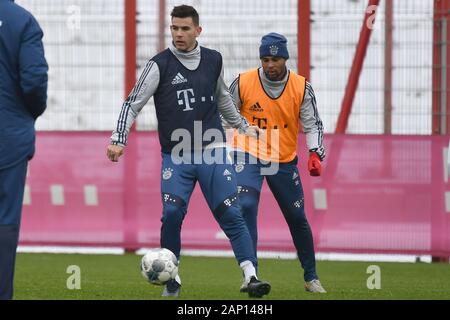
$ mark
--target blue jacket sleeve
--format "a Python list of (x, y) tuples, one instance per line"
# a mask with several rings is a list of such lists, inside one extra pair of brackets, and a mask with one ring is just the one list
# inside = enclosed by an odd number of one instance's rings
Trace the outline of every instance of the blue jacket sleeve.
[(43, 33), (37, 21), (32, 16), (22, 34), (20, 53), (19, 58), (20, 84), (25, 104), (26, 107), (35, 120), (38, 117), (45, 111), (47, 99), (48, 67), (45, 57), (43, 43), (42, 44)]

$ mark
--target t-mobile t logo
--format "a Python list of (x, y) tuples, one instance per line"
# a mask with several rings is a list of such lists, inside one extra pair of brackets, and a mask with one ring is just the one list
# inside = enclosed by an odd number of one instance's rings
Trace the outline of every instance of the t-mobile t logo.
[[(182, 111), (190, 111), (194, 109), (191, 107), (190, 103), (194, 103), (196, 102), (193, 89), (184, 89), (186, 90), (181, 90), (177, 91), (178, 104), (181, 106), (185, 105), (185, 109)], [(191, 97), (188, 95), (191, 94)]]

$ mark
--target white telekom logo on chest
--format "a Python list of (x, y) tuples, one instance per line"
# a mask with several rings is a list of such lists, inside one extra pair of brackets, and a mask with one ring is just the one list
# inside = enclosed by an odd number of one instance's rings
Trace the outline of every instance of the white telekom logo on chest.
[[(177, 90), (177, 94), (178, 104), (180, 106), (184, 106), (183, 112), (184, 111), (190, 111), (194, 110), (191, 104), (195, 104), (196, 100), (193, 88), (188, 88), (190, 89)], [(189, 82), (188, 81), (181, 73), (178, 73), (175, 77), (172, 82), (172, 85), (177, 85), (185, 83)], [(201, 102), (206, 102), (207, 98), (203, 96), (202, 98), (201, 96)], [(214, 97), (212, 96), (208, 98), (212, 102), (214, 101)]]
[[(185, 109), (182, 111), (189, 111), (194, 110), (192, 109), (190, 103), (195, 103), (196, 99), (195, 101), (194, 93), (193, 89), (186, 89), (184, 90), (178, 90), (177, 92), (178, 104), (181, 106), (185, 105)], [(189, 97), (189, 94), (193, 95), (191, 96), (193, 97)], [(182, 94), (182, 99), (180, 99), (180, 98)]]
[[(195, 95), (193, 89), (186, 89), (182, 90), (178, 90), (177, 92), (178, 106), (182, 106), (186, 107), (182, 110), (184, 111), (190, 111), (194, 110), (191, 105), (192, 103), (193, 105), (196, 101)], [(206, 97), (201, 97), (201, 102), (206, 102)], [(214, 101), (214, 97), (212, 96), (211, 95), (210, 100), (212, 102)]]

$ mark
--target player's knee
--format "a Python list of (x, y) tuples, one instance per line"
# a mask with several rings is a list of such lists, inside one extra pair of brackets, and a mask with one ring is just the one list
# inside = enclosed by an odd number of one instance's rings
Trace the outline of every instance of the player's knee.
[(232, 206), (225, 210), (218, 220), (219, 224), (226, 235), (230, 240), (243, 232), (248, 231), (244, 218), (243, 218), (239, 208), (234, 206)]
[(298, 225), (305, 225), (305, 226), (309, 224), (307, 218), (303, 209), (298, 209), (296, 210), (292, 210), (287, 214), (287, 218), (286, 216), (288, 222), (291, 223)]
[(257, 214), (258, 200), (253, 197), (247, 196), (243, 196), (239, 198), (240, 202), (240, 206), (243, 214), (244, 216), (249, 215), (255, 215)]
[(220, 216), (219, 221), (221, 223), (233, 223), (237, 222), (239, 223), (244, 222), (242, 215), (238, 206), (231, 206), (225, 210)]
[(169, 205), (165, 205), (163, 209), (163, 215), (161, 221), (162, 219), (163, 224), (181, 225), (182, 221), (183, 221), (184, 217), (185, 210), (183, 208), (175, 206)]
[(247, 230), (246, 223), (239, 208), (240, 207), (232, 206), (225, 210), (218, 220), (219, 223), (222, 229), (229, 238), (233, 234), (242, 232), (243, 229)]

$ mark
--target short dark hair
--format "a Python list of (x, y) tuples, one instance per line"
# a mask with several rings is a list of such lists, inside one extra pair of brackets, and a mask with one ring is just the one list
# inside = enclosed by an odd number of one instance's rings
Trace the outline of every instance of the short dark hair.
[(193, 20), (195, 26), (199, 26), (199, 15), (195, 8), (191, 6), (187, 5), (181, 5), (179, 6), (175, 6), (172, 11), (171, 13), (171, 17), (174, 18), (174, 17), (181, 18), (186, 18), (191, 17)]

